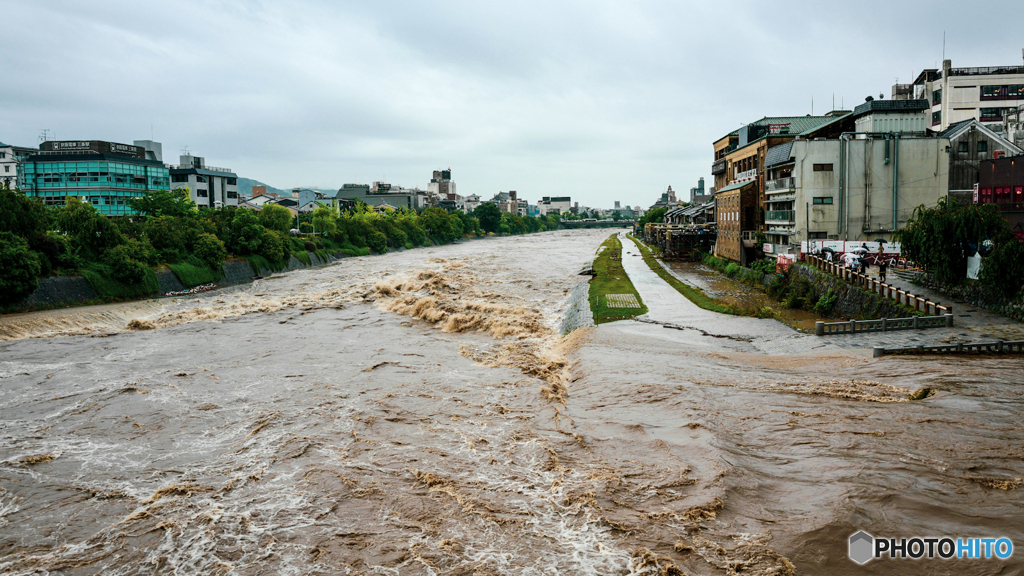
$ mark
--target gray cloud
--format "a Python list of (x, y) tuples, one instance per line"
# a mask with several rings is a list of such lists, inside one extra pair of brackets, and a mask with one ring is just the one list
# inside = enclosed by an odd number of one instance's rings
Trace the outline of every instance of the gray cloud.
[[(711, 140), (764, 115), (798, 115), (829, 110), (833, 94), (849, 108), (936, 63), (941, 59), (943, 29), (947, 30), (946, 54), (958, 66), (1020, 63), (1022, 45), (1010, 18), (964, 19), (960, 3), (865, 2), (860, 4), (735, 2), (338, 2), (309, 0), (286, 2), (56, 2), (8, 3), (0, 64), (0, 141), (34, 145), (42, 127), (54, 130), (58, 138), (91, 138), (125, 142), (154, 135), (172, 158), (184, 144), (210, 162), (280, 187), (299, 185), (332, 186), (384, 177), (397, 184), (426, 186), (431, 169), (451, 165), (461, 193), (489, 194), (513, 188), (532, 200), (544, 195), (567, 194), (589, 205), (650, 204), (667, 184), (684, 191), (710, 172)], [(994, 1), (984, 8), (990, 14), (1014, 13), (1015, 4)]]

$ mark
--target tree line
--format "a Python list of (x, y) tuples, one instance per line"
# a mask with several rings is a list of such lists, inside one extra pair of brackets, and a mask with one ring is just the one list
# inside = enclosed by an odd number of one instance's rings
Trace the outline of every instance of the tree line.
[(417, 210), (385, 208), (382, 212), (362, 203), (341, 212), (329, 207), (319, 207), (299, 224), (300, 230), (314, 233), (291, 234), (296, 220), (288, 209), (271, 203), (257, 212), (242, 208), (197, 208), (185, 189), (151, 191), (128, 201), (135, 215), (110, 218), (76, 196), (68, 196), (62, 206), (46, 207), (41, 200), (3, 186), (0, 195), (0, 307), (10, 307), (34, 292), (40, 279), (52, 275), (83, 275), (103, 298), (109, 300), (150, 295), (158, 291), (155, 269), (167, 265), (187, 287), (221, 279), (223, 261), (234, 256), (247, 259), (257, 268), (283, 269), (292, 255), (308, 263), (313, 252), (325, 259), (328, 253), (342, 252), (354, 256), (397, 249), (447, 243), (469, 236), (493, 234), (523, 234), (559, 228), (558, 216), (539, 218), (502, 213), (495, 204), (482, 203), (470, 214), (433, 207)]

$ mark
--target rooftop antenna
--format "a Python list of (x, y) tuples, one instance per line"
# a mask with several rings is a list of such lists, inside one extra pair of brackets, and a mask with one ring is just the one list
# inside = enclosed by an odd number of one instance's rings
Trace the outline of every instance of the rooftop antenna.
[(39, 141), (41, 142), (45, 142), (49, 140), (49, 134), (50, 130), (48, 129), (42, 129), (39, 137)]
[(190, 152), (187, 145), (184, 145), (182, 148), (181, 152), (183, 156), (189, 156), (190, 154)]
[(813, 117), (814, 113), (814, 104), (813, 97), (812, 95), (811, 102), (811, 114)]
[(943, 34), (942, 57), (944, 63), (945, 60), (945, 39), (946, 33), (944, 29)]

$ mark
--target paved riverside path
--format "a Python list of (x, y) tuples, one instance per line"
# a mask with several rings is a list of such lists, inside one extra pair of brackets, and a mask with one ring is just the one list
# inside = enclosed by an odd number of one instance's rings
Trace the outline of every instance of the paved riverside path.
[(716, 346), (724, 346), (739, 351), (775, 355), (800, 354), (837, 349), (836, 345), (827, 338), (799, 332), (776, 320), (727, 315), (702, 309), (693, 303), (661, 278), (643, 261), (641, 253), (633, 241), (620, 232), (619, 238), (622, 243), (622, 266), (650, 312), (638, 318), (621, 322), (651, 322), (669, 325), (697, 332), (696, 340), (703, 336), (716, 338)]
[[(663, 280), (643, 262), (642, 256), (633, 241), (621, 234), (623, 267), (650, 312), (632, 321), (662, 323), (694, 330), (702, 334), (724, 339), (713, 342), (740, 351), (773, 355), (800, 354), (845, 349), (869, 353), (874, 346), (893, 348), (989, 341), (1024, 339), (1024, 324), (965, 303), (954, 303), (955, 327), (819, 336), (802, 333), (777, 320), (727, 315), (701, 309)], [(936, 296), (940, 302), (950, 302), (949, 298), (932, 292), (928, 293), (904, 280), (893, 277), (914, 294)], [(695, 283), (674, 275), (690, 284)]]
[[(890, 270), (887, 275), (887, 283), (896, 288), (927, 299), (944, 304), (952, 304), (954, 308), (955, 325), (964, 335), (964, 340), (975, 341), (986, 341), (995, 339), (1012, 340), (1024, 340), (1024, 324), (1011, 318), (989, 311), (985, 308), (955, 299), (950, 296), (912, 283), (908, 280), (896, 275)], [(870, 267), (869, 273), (877, 279), (877, 267)]]

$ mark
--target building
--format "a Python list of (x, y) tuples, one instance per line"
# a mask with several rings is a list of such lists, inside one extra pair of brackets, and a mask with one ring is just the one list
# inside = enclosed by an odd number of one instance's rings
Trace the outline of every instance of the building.
[(179, 165), (169, 169), (172, 187), (188, 189), (192, 200), (200, 207), (218, 208), (238, 205), (237, 180), (237, 175), (229, 169), (206, 166), (204, 158), (187, 154), (179, 156)]
[(453, 199), (448, 196), (456, 193), (456, 185), (451, 179), (451, 169), (450, 168), (443, 170), (434, 170), (428, 188), (428, 192), (442, 199)]
[(658, 200), (649, 208), (651, 210), (659, 208), (668, 208), (675, 207), (679, 202), (676, 198), (675, 193), (670, 184), (665, 192), (662, 193)]
[(965, 120), (976, 119), (993, 129), (1000, 129), (1006, 113), (1024, 104), (1024, 66), (1019, 65), (961, 68), (953, 68), (950, 60), (943, 60), (942, 69), (924, 69), (911, 85), (894, 85), (893, 90), (894, 98), (922, 98), (930, 102), (929, 115), (931, 129), (941, 133), (951, 125)]
[(538, 211), (541, 216), (545, 216), (549, 214), (559, 215), (569, 213), (572, 207), (571, 197), (551, 197), (545, 196), (537, 203)]
[(756, 230), (757, 192), (757, 180), (748, 179), (726, 186), (715, 193), (715, 216), (717, 224), (717, 239), (715, 245), (716, 256), (744, 264), (749, 260), (748, 249), (753, 247)]
[(822, 239), (857, 241), (873, 241), (880, 237), (890, 241), (893, 231), (903, 227), (918, 205), (933, 206), (949, 191), (949, 140), (945, 137), (878, 133), (858, 134), (832, 139), (795, 140), (769, 149), (765, 164), (768, 179), (766, 185), (769, 209), (765, 215), (768, 252), (797, 253), (800, 241)]
[(921, 99), (887, 100), (875, 100), (869, 97), (864, 103), (856, 107), (853, 112), (854, 123), (854, 131), (863, 133), (878, 132), (890, 132), (924, 134), (928, 131), (930, 124), (928, 117), (929, 101)]
[(798, 138), (837, 138), (841, 133), (854, 131), (854, 120), (849, 110), (834, 110), (823, 116), (765, 117), (728, 134), (713, 143), (714, 157), (712, 168), (716, 191), (721, 191), (732, 184), (754, 180), (757, 193), (757, 209), (755, 213), (754, 230), (765, 231), (764, 215), (769, 209), (765, 185), (765, 160), (768, 149)]
[(480, 199), (479, 195), (473, 194), (472, 195), (466, 196), (464, 202), (465, 209), (467, 213), (473, 212), (480, 203)]
[(1023, 150), (976, 119), (971, 119), (952, 124), (938, 135), (949, 139), (949, 195), (964, 204), (974, 203), (974, 192), (979, 183), (979, 175), (980, 163), (986, 160), (1022, 154)]
[(1002, 133), (1006, 139), (1018, 147), (1024, 149), (1024, 104), (1015, 109), (1007, 110), (1003, 120), (1003, 128)]
[(22, 162), (27, 156), (37, 153), (37, 149), (14, 146), (0, 142), (0, 186), (6, 185), (11, 189), (22, 186), (19, 177), (22, 173), (19, 168)]
[(147, 190), (170, 189), (169, 169), (160, 161), (147, 158), (147, 151), (145, 147), (102, 141), (48, 141), (42, 143), (39, 150), (25, 157), (22, 162), (23, 176), (22, 190), (29, 196), (41, 198), (46, 205), (64, 205), (66, 196), (76, 196), (91, 204), (103, 214), (113, 216), (133, 214), (127, 199), (142, 196)]
[(982, 204), (996, 204), (1015, 232), (1024, 233), (1024, 157), (1005, 157), (997, 159), (991, 159), (980, 162), (979, 185), (977, 203)]
[(334, 197), (336, 203), (343, 200), (353, 202), (357, 200), (371, 206), (402, 208), (417, 211), (429, 205), (427, 192), (419, 189), (406, 189), (382, 182), (374, 182), (372, 186), (361, 184), (344, 184), (338, 191)]
[(700, 176), (697, 186), (690, 189), (690, 203), (698, 204), (702, 204), (710, 201), (713, 196), (713, 193), (706, 193), (704, 178)]

